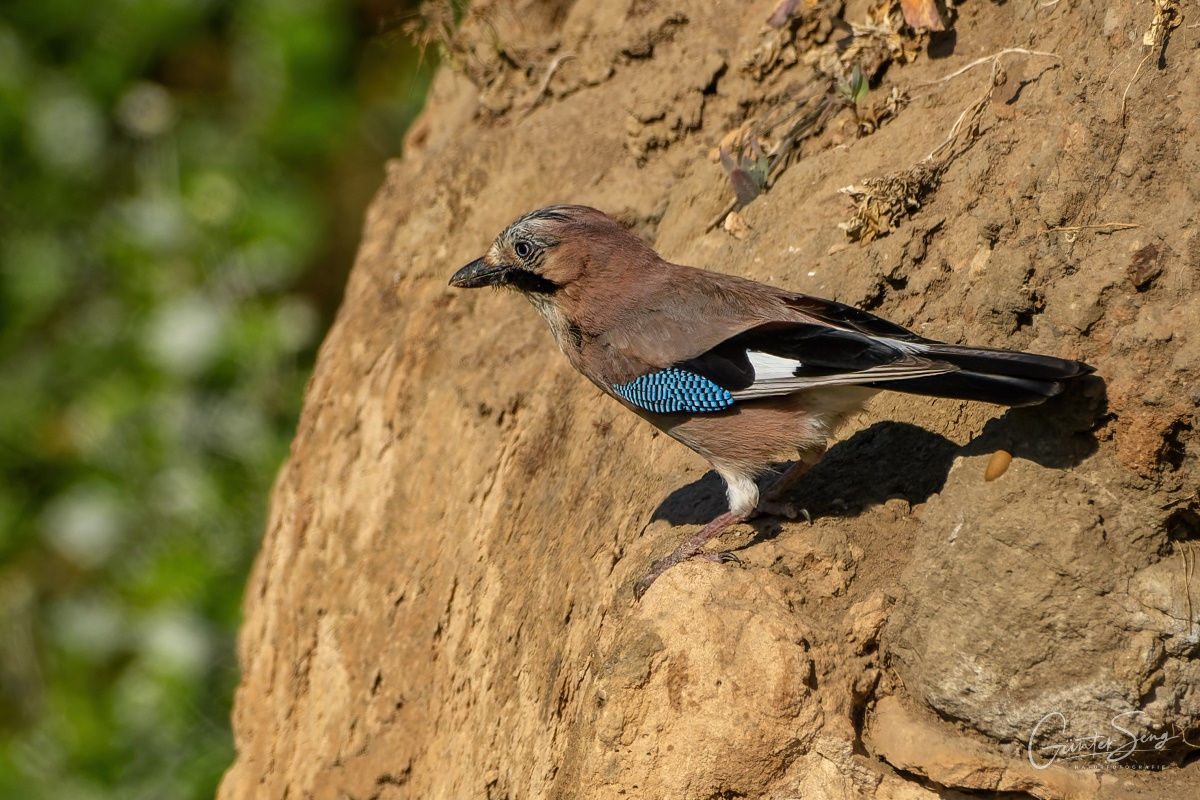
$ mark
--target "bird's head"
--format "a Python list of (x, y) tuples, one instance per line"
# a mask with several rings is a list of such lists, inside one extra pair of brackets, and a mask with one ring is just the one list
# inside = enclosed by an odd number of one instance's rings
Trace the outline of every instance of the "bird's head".
[(509, 225), (495, 240), (485, 255), (457, 271), (450, 280), (451, 285), (461, 288), (476, 288), (486, 286), (510, 288), (529, 294), (552, 295), (574, 277), (570, 261), (555, 257), (581, 207), (559, 206), (545, 208), (529, 213)]
[(567, 205), (546, 207), (525, 215), (508, 226), (495, 240), (485, 255), (457, 271), (449, 281), (452, 286), (463, 288), (493, 286), (516, 289), (536, 302), (555, 298), (564, 289), (576, 288), (589, 277), (601, 278), (618, 249), (631, 253), (653, 255), (653, 251), (615, 221), (594, 208)]

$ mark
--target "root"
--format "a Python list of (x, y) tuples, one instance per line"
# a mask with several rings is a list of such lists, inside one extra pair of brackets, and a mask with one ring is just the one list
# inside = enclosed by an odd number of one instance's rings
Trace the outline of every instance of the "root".
[(946, 138), (921, 161), (904, 171), (882, 177), (866, 179), (860, 186), (848, 186), (840, 190), (855, 204), (850, 219), (838, 225), (850, 239), (869, 241), (889, 233), (901, 218), (920, 209), (923, 201), (936, 189), (945, 170), (978, 139), (981, 117), (996, 88), (1005, 82), (1006, 76), (999, 60), (1002, 56), (1014, 53), (1059, 58), (1056, 54), (1016, 48), (1010, 48), (975, 61), (944, 77), (927, 85), (936, 85), (952, 79), (982, 64), (991, 63), (992, 69), (987, 90), (961, 113), (952, 126)]

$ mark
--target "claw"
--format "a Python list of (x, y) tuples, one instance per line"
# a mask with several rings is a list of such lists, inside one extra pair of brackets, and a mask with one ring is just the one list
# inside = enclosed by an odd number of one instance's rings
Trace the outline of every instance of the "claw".
[(759, 504), (758, 511), (760, 513), (777, 516), (785, 517), (792, 520), (802, 517), (811, 524), (812, 518), (807, 509), (799, 507), (791, 503), (766, 500)]
[(639, 601), (657, 578), (668, 569), (682, 561), (695, 558), (717, 562), (724, 561), (723, 554), (707, 554), (698, 552), (708, 541), (733, 525), (745, 520), (748, 515), (744, 513), (739, 515), (730, 511), (718, 516), (690, 538), (682, 543), (669, 555), (654, 562), (649, 571), (636, 582), (633, 588), (635, 600)]
[(744, 568), (748, 565), (734, 553), (729, 551), (722, 552), (705, 552), (695, 553), (684, 558), (676, 558), (674, 554), (659, 560), (653, 563), (650, 570), (635, 583), (633, 589), (635, 601), (640, 601), (646, 592), (658, 577), (668, 569), (681, 561), (709, 561), (717, 563), (734, 563)]

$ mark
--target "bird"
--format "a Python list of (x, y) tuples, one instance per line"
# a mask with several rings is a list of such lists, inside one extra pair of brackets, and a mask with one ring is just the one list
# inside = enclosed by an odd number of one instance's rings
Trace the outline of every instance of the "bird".
[[(460, 288), (500, 287), (522, 294), (540, 314), (570, 364), (604, 393), (707, 460), (725, 482), (729, 508), (652, 565), (633, 587), (639, 601), (659, 576), (685, 560), (740, 561), (734, 554), (703, 551), (705, 545), (725, 530), (760, 513), (796, 516), (796, 508), (782, 500), (795, 481), (821, 461), (831, 436), (844, 421), (861, 413), (870, 397), (883, 390), (1012, 406), (1034, 405), (1062, 392), (1067, 381), (1092, 373), (1094, 368), (1080, 361), (1016, 351), (937, 342), (861, 309), (732, 275), (669, 262), (622, 225), (595, 208), (560, 204), (524, 214), (501, 232), (484, 255), (455, 272), (449, 285)], [(764, 493), (757, 484), (781, 462), (793, 462)]]

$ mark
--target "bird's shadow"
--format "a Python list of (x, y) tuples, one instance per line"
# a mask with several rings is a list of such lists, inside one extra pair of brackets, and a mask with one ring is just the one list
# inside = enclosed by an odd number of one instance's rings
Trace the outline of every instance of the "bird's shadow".
[[(832, 447), (823, 459), (787, 493), (787, 499), (805, 508), (812, 517), (853, 517), (892, 498), (901, 498), (914, 505), (941, 491), (954, 459), (1005, 450), (1017, 458), (1032, 461), (1044, 467), (1059, 469), (1074, 466), (1093, 454), (1098, 446), (1092, 432), (1107, 410), (1103, 380), (1090, 376), (1074, 382), (1063, 395), (1037, 407), (1011, 409), (986, 424), (982, 433), (962, 448), (945, 437), (909, 423), (885, 421), (874, 424)], [(656, 508), (651, 521), (664, 520), (673, 525), (706, 523), (727, 509), (724, 483), (713, 470), (699, 479), (674, 491)], [(764, 487), (769, 486), (771, 475), (762, 480)]]

